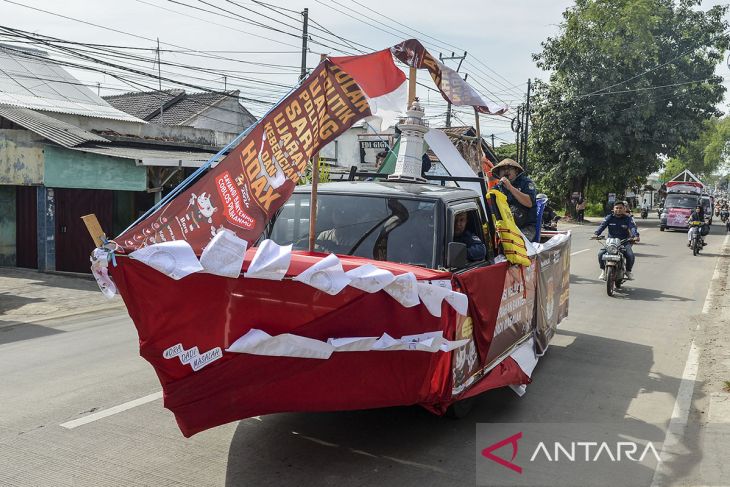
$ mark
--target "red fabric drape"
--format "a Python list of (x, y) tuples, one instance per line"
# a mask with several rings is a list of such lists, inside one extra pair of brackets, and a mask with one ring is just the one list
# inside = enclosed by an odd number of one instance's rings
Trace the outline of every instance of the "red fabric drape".
[(506, 261), (495, 265), (479, 268), (455, 275), (457, 281), (469, 298), (469, 314), (474, 322), (474, 333), (480, 364), (485, 365), (487, 355), (494, 333), (503, 291), (506, 272), (509, 265)]

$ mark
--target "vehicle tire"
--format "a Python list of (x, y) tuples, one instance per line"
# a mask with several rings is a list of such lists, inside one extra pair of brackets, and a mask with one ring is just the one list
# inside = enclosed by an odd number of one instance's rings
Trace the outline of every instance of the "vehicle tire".
[(692, 246), (693, 254), (694, 256), (698, 255), (699, 251), (699, 239), (695, 237), (693, 237), (692, 242)]
[(614, 295), (615, 287), (615, 269), (611, 266), (606, 266), (606, 287), (608, 296), (612, 297)]
[(663, 231), (661, 232), (665, 231), (665, 227), (664, 226), (660, 226), (660, 231)]
[(476, 397), (470, 397), (470, 398), (459, 400), (452, 404), (447, 408), (446, 415), (447, 416), (453, 419), (461, 419), (465, 417), (470, 413), (474, 406), (476, 401)]

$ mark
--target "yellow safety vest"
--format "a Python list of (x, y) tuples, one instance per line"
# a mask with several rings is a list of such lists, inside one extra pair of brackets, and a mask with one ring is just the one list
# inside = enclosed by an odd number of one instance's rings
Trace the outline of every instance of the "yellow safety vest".
[(489, 201), (493, 202), (495, 207), (492, 212), (493, 221), (499, 237), (505, 257), (510, 263), (525, 266), (529, 266), (530, 262), (522, 235), (515, 222), (511, 211), (507, 202), (507, 198), (502, 192), (493, 189), (488, 191)]

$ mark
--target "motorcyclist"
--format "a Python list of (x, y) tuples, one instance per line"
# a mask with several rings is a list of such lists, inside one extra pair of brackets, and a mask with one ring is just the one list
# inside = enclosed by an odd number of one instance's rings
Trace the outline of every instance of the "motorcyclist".
[[(692, 223), (699, 223), (701, 226), (705, 224), (704, 213), (704, 209), (701, 205), (697, 205), (694, 211), (690, 215), (688, 222), (689, 227), (688, 234), (688, 238), (687, 247), (691, 247), (691, 239), (694, 225)], [(703, 238), (703, 247), (707, 245)]]
[[(639, 231), (631, 215), (626, 213), (627, 207), (623, 201), (617, 201), (614, 205), (612, 214), (607, 216), (594, 233), (595, 238), (601, 235), (607, 227), (609, 238), (617, 238), (623, 240), (631, 238), (637, 243), (640, 239)], [(623, 252), (626, 259), (626, 270), (625, 275), (627, 280), (633, 280), (632, 270), (635, 261), (635, 257), (632, 248), (632, 241), (625, 243)], [(605, 264), (602, 258), (607, 249), (601, 249), (598, 253), (598, 259), (601, 270), (600, 279), (605, 279)]]
[(536, 201), (544, 200), (545, 204), (542, 215), (542, 226), (545, 228), (552, 227), (554, 223), (561, 219), (553, 209), (550, 205), (547, 195), (541, 193), (536, 196)]

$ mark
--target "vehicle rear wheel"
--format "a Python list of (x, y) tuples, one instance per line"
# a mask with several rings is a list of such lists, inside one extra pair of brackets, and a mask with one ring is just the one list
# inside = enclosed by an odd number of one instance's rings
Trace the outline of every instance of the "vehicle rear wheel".
[(665, 227), (664, 226), (660, 226), (660, 231), (663, 231), (661, 232), (665, 231)]
[(608, 296), (613, 296), (615, 289), (615, 269), (611, 266), (607, 266), (606, 271), (606, 287)]
[(693, 237), (692, 242), (693, 255), (695, 256), (698, 255), (699, 251), (699, 247), (700, 245), (699, 240), (697, 237)]
[(447, 408), (446, 415), (451, 418), (456, 419), (460, 419), (466, 417), (470, 413), (473, 408), (475, 404), (476, 398), (471, 396), (470, 398), (459, 400), (452, 404)]

